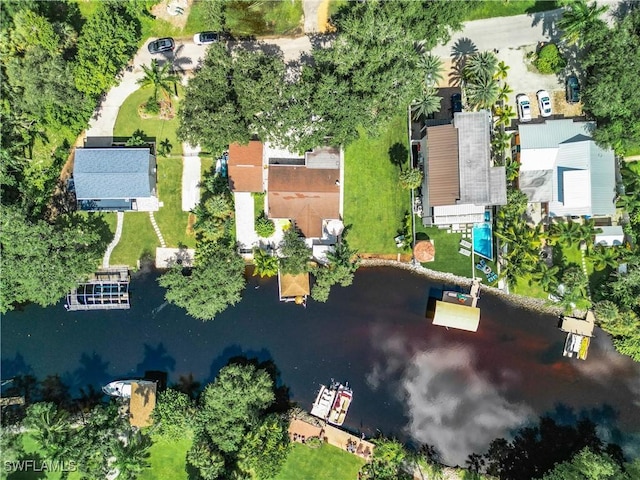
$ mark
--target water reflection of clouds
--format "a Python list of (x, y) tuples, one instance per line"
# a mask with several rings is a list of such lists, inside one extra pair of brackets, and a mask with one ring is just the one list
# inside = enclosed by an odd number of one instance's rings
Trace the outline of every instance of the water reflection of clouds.
[[(468, 345), (455, 344), (430, 346), (424, 345), (416, 346), (414, 342), (400, 335), (387, 335), (379, 334), (375, 343), (384, 355), (383, 360), (375, 365), (367, 377), (368, 382), (373, 389), (385, 384), (396, 392), (406, 406), (409, 421), (404, 430), (417, 442), (435, 445), (447, 464), (463, 464), (470, 453), (484, 451), (493, 439), (507, 434), (509, 430), (524, 423), (534, 412), (528, 405), (510, 402), (503, 394), (502, 388), (491, 383), (487, 375), (475, 368), (476, 359), (473, 349)], [(510, 383), (509, 375), (501, 381), (502, 385)]]

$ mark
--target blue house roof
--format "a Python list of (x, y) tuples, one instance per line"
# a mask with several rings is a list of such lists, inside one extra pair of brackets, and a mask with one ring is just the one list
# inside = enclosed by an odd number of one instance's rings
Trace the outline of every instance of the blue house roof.
[(111, 148), (77, 148), (75, 152), (74, 170), (73, 174), (77, 200), (122, 199), (144, 198), (152, 196), (155, 186), (155, 159), (151, 154), (149, 148), (130, 148), (115, 147)]

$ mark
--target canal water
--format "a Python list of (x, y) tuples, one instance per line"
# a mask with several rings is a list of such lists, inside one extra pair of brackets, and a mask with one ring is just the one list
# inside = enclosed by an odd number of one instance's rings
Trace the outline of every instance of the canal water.
[(274, 361), (281, 374), (281, 382), (289, 386), (292, 400), (309, 410), (319, 385), (334, 379), (351, 383), (355, 397), (344, 426), (372, 435), (378, 431), (414, 444), (434, 444), (448, 464), (462, 464), (470, 452), (483, 452), (494, 437), (506, 435), (545, 412), (565, 422), (587, 415), (596, 422), (604, 438), (622, 444), (627, 454), (638, 454), (640, 442), (640, 366), (615, 352), (608, 337), (597, 329), (587, 362), (562, 357), (563, 334), (557, 328), (557, 318), (520, 309), (488, 294), (480, 298), (481, 322), (477, 333), (434, 327), (425, 318), (427, 297), (443, 285), (406, 271), (389, 268), (361, 268), (350, 288), (334, 288), (326, 305), (310, 301), (306, 307), (277, 302), (277, 281), (250, 277), (242, 302), (207, 323), (186, 316), (182, 310), (166, 303), (153, 271), (141, 274), (132, 282), (132, 309), (127, 311), (66, 312), (62, 305), (46, 309), (31, 306), (2, 318), (2, 378), (29, 373), (41, 378), (56, 373), (75, 389), (88, 384), (100, 385), (119, 377), (134, 377), (150, 370), (167, 370), (170, 382), (190, 373), (202, 383), (211, 381), (229, 358), (239, 355)]

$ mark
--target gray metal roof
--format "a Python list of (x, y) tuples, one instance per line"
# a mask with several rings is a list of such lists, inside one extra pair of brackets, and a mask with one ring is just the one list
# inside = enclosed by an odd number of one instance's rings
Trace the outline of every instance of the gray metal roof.
[(557, 148), (559, 144), (577, 141), (591, 140), (591, 133), (595, 128), (595, 122), (575, 122), (571, 119), (561, 119), (559, 120), (547, 120), (543, 123), (538, 123), (520, 124), (518, 128), (520, 140), (521, 149)]
[(504, 167), (492, 167), (490, 155), (490, 140), (491, 118), (489, 110), (483, 110), (476, 112), (459, 112), (455, 114), (453, 123), (458, 130), (460, 189), (460, 198), (459, 203), (463, 204), (470, 203), (477, 205), (501, 205), (506, 203), (506, 179)]
[(77, 199), (115, 199), (148, 197), (152, 195), (155, 187), (155, 159), (150, 153), (149, 148), (77, 148), (75, 152), (74, 169), (73, 175)]
[[(553, 173), (553, 197), (550, 207), (550, 214), (555, 216), (578, 215), (611, 215), (615, 213), (615, 159), (612, 149), (604, 150), (594, 142), (589, 133), (595, 128), (595, 122), (577, 122), (564, 120), (548, 120), (543, 123), (523, 125), (519, 126), (521, 149), (558, 148)], [(590, 172), (588, 185), (568, 185), (572, 188), (590, 190), (589, 204), (581, 207), (570, 207), (563, 204), (565, 181), (561, 172), (579, 170)], [(521, 187), (524, 175), (526, 181), (527, 172), (520, 172)], [(530, 195), (530, 201), (534, 201)]]

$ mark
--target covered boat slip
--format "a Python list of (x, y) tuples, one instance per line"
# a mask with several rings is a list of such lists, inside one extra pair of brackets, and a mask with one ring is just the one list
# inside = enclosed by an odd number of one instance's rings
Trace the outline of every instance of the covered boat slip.
[(150, 426), (153, 422), (152, 417), (152, 413), (156, 404), (156, 392), (157, 386), (155, 382), (143, 381), (131, 383), (131, 394), (129, 408), (129, 417), (130, 425), (138, 428)]
[(593, 331), (595, 326), (595, 317), (592, 311), (588, 311), (585, 319), (581, 319), (573, 317), (562, 317), (560, 328), (562, 331), (567, 332), (567, 337), (564, 346), (563, 355), (571, 358), (575, 356), (579, 359), (586, 360), (590, 343), (590, 339), (593, 335)]
[(436, 303), (435, 315), (432, 323), (435, 325), (465, 330), (467, 331), (476, 332), (479, 326), (480, 314), (480, 309), (476, 307), (468, 306), (463, 303), (457, 304), (438, 300)]
[(67, 301), (65, 307), (68, 311), (91, 310), (126, 309), (130, 309), (129, 284), (129, 276), (128, 267), (124, 266), (105, 269), (96, 272), (93, 277), (86, 282), (79, 283), (78, 286), (67, 295)]

